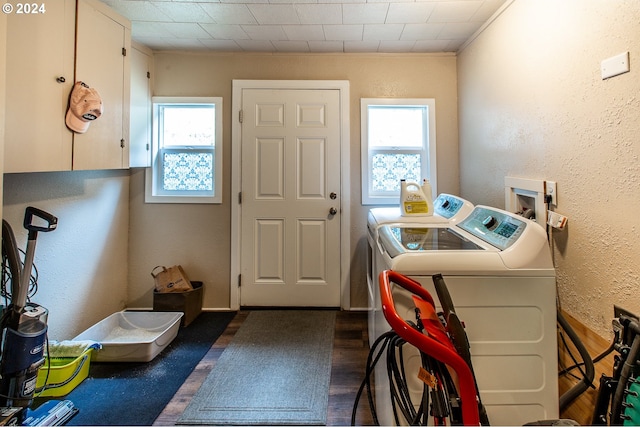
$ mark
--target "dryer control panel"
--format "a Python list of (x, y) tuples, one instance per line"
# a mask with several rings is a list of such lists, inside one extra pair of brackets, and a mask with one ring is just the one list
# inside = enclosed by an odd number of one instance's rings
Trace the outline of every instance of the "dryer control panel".
[(526, 222), (505, 211), (484, 207), (476, 207), (469, 216), (459, 224), (457, 226), (499, 249), (504, 250), (508, 248), (515, 243), (522, 234), (527, 225)]

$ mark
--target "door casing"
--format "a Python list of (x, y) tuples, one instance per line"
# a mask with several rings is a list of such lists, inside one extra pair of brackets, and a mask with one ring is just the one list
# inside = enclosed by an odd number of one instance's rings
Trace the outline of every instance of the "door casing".
[(350, 249), (350, 157), (349, 82), (342, 80), (232, 80), (232, 138), (231, 163), (232, 167), (231, 180), (231, 200), (232, 204), (231, 221), (231, 260), (230, 299), (229, 303), (232, 310), (239, 310), (240, 306), (239, 277), (240, 273), (241, 229), (241, 222), (242, 206), (239, 199), (239, 194), (242, 188), (241, 177), (242, 159), (241, 147), (242, 129), (240, 121), (240, 112), (242, 105), (242, 94), (244, 89), (337, 89), (340, 93), (341, 140), (340, 150), (341, 156), (340, 163), (341, 177), (340, 190), (342, 205), (340, 236), (341, 255), (340, 260), (340, 281), (341, 309), (350, 310), (350, 273), (349, 269)]

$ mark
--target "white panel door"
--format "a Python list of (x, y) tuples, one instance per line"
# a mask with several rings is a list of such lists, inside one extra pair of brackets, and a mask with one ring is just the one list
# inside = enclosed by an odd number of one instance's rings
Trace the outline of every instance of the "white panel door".
[(340, 307), (340, 116), (339, 91), (330, 89), (314, 90), (280, 89), (244, 89), (242, 96), (243, 123), (242, 129), (241, 279), (240, 296), (241, 306), (287, 306)]

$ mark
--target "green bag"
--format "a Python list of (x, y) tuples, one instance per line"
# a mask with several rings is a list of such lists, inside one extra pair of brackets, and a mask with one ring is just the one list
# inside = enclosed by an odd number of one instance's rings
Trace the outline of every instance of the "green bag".
[(629, 381), (629, 386), (627, 390), (625, 390), (624, 404), (623, 425), (628, 426), (640, 426), (640, 379), (636, 378), (631, 378)]

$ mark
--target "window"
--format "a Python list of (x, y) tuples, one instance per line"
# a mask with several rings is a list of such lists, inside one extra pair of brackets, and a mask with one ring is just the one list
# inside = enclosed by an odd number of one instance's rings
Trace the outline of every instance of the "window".
[(222, 203), (222, 97), (201, 98), (153, 97), (153, 142), (151, 167), (147, 169), (145, 201), (151, 203)]
[(362, 199), (363, 205), (399, 204), (400, 179), (420, 183), (424, 177), (429, 180), (435, 192), (436, 186), (435, 99), (382, 99), (362, 98), (361, 103), (361, 137)]

